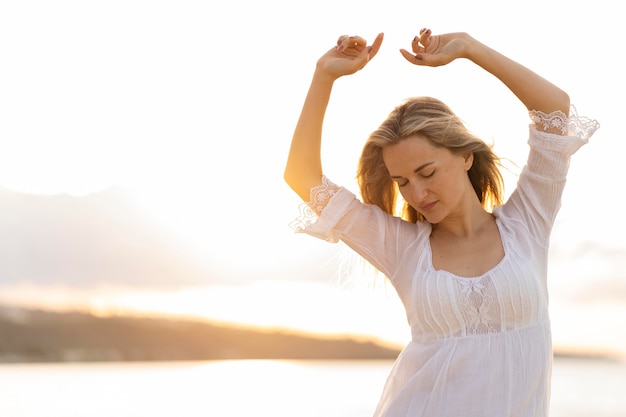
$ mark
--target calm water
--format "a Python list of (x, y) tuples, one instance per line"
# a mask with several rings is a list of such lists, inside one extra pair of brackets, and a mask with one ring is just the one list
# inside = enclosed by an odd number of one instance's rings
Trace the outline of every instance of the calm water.
[[(221, 361), (213, 362), (98, 364), (0, 365), (0, 417), (170, 417), (174, 416), (265, 417), (368, 417), (372, 414), (386, 376), (391, 366), (389, 361)], [(626, 417), (626, 364), (596, 361), (558, 359), (554, 367), (552, 417)]]

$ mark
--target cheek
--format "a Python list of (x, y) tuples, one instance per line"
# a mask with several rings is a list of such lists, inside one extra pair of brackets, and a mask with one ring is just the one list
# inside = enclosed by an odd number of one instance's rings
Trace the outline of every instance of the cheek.
[(441, 172), (441, 175), (437, 176), (437, 178), (433, 178), (428, 187), (431, 193), (437, 194), (441, 198), (454, 198), (460, 195), (467, 185), (468, 181), (467, 173), (465, 171), (461, 172), (454, 170), (446, 170)]
[(404, 200), (411, 204), (411, 193), (407, 191), (408, 190), (403, 187), (398, 187), (398, 192), (399, 190), (400, 194)]

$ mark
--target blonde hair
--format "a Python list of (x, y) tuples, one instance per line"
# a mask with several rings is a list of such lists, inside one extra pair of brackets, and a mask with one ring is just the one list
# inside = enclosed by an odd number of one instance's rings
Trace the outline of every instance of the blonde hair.
[(425, 136), (434, 146), (444, 147), (456, 154), (472, 153), (474, 157), (473, 164), (468, 173), (472, 185), (482, 205), (486, 210), (491, 211), (494, 206), (502, 203), (504, 182), (500, 169), (500, 160), (495, 154), (490, 146), (469, 131), (462, 122), (447, 105), (437, 99), (429, 97), (415, 97), (407, 100), (393, 110), (379, 128), (370, 135), (364, 146), (358, 165), (357, 178), (364, 203), (377, 205), (388, 214), (396, 215), (399, 210), (399, 216), (406, 220), (415, 223), (425, 219), (401, 197), (397, 185), (391, 178), (382, 158), (382, 148), (415, 135)]

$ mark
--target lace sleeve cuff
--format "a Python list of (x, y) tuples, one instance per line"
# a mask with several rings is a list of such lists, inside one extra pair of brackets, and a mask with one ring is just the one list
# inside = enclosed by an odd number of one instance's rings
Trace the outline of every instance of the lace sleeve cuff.
[(339, 186), (338, 186), (327, 179), (325, 175), (322, 175), (322, 184), (314, 187), (310, 190), (310, 200), (307, 202), (299, 205), (300, 213), (299, 217), (290, 224), (290, 227), (297, 232), (302, 232), (318, 218), (321, 215), (323, 210), (326, 206), (334, 194), (339, 190)]
[(312, 188), (310, 191), (310, 200), (306, 204), (319, 216), (330, 199), (339, 189), (337, 185), (328, 180), (325, 175), (322, 175), (322, 184)]
[(541, 128), (545, 131), (551, 128), (557, 128), (564, 135), (569, 135), (576, 136), (584, 140), (588, 140), (599, 127), (599, 123), (595, 120), (590, 119), (586, 117), (578, 115), (575, 107), (572, 105), (570, 109), (570, 116), (568, 117), (561, 111), (558, 110), (548, 114), (535, 110), (530, 110), (529, 115), (532, 122), (538, 129)]

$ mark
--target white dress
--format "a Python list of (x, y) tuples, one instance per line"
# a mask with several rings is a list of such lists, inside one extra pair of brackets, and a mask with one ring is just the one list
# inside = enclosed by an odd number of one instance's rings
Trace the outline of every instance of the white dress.
[(374, 415), (378, 417), (510, 417), (544, 417), (548, 415), (552, 357), (551, 334), (548, 311), (547, 270), (549, 235), (559, 207), (571, 155), (585, 144), (598, 125), (572, 116), (568, 136), (545, 133), (531, 125), (529, 142), (530, 150), (527, 163), (520, 175), (516, 189), (504, 205), (493, 210), (505, 253), (502, 260), (488, 272), (470, 279), (433, 267), (429, 237), (432, 226), (426, 222), (414, 224), (386, 214), (376, 206), (363, 204), (347, 189), (336, 187), (332, 195), (323, 195), (330, 182), (317, 189), (322, 191), (321, 215), (301, 226), (301, 231), (329, 241), (343, 241), (389, 278), (404, 305), (412, 339), (399, 355), (390, 373)]

